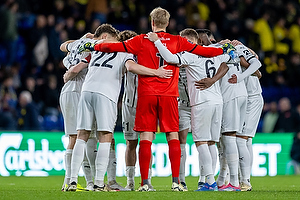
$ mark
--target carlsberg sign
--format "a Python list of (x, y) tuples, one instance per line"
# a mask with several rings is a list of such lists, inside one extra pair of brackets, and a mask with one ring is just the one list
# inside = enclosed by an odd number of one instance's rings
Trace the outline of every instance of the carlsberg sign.
[[(65, 150), (68, 144), (68, 138), (61, 132), (24, 132), (20, 133), (14, 132), (0, 132), (0, 176), (37, 176), (64, 175), (64, 156)], [(267, 175), (274, 176), (278, 174), (285, 174), (287, 170), (286, 166), (290, 159), (289, 154), (293, 134), (257, 134), (253, 141), (253, 152), (254, 156), (252, 176), (263, 176)], [(164, 134), (157, 134), (152, 146), (153, 158), (153, 165), (152, 172), (153, 176), (171, 176), (170, 163), (168, 157), (168, 146), (166, 142)], [(186, 165), (186, 176), (199, 176), (198, 153), (189, 133), (186, 148), (187, 152)], [(124, 138), (122, 133), (115, 133), (117, 165), (117, 176), (125, 176), (125, 151), (126, 147)], [(136, 176), (140, 176), (138, 162), (137, 161), (136, 172)], [(219, 170), (217, 166), (216, 175)]]

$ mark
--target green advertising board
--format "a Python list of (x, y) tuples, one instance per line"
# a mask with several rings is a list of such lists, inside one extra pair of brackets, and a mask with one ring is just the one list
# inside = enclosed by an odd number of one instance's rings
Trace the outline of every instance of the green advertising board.
[[(64, 155), (68, 142), (68, 138), (61, 132), (0, 132), (0, 176), (37, 176), (64, 175)], [(287, 164), (290, 160), (289, 154), (292, 142), (293, 134), (287, 133), (281, 134), (258, 134), (253, 140), (253, 153), (254, 157), (253, 164), (252, 176), (272, 176), (285, 174), (292, 171), (286, 168)], [(168, 156), (168, 147), (164, 133), (157, 134), (152, 146), (153, 158), (153, 168), (152, 170), (153, 176), (168, 176), (171, 174)], [(186, 171), (186, 175), (199, 176), (198, 153), (193, 142), (191, 134), (189, 133), (186, 148), (187, 148)], [(117, 164), (117, 176), (125, 176), (125, 141), (122, 133), (115, 133)], [(136, 170), (136, 176), (139, 176), (139, 168), (137, 165)]]

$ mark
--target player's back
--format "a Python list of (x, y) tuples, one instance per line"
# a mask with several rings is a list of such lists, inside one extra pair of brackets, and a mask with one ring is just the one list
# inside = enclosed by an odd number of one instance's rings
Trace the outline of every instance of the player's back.
[(212, 78), (217, 72), (222, 62), (226, 62), (230, 59), (229, 55), (225, 54), (218, 56), (210, 58), (206, 58), (189, 53), (184, 53), (188, 56), (193, 57), (191, 64), (187, 67), (186, 67), (189, 91), (191, 106), (206, 102), (210, 102), (212, 104), (220, 104), (223, 102), (222, 99), (220, 87), (218, 82), (215, 83), (210, 87), (204, 90), (196, 89), (195, 85), (195, 81), (197, 81), (206, 78)]
[[(130, 45), (127, 45), (127, 41), (124, 42), (129, 51), (137, 55), (138, 63), (152, 69), (157, 69), (162, 66), (167, 64), (167, 65), (166, 69), (170, 69), (173, 70), (173, 74), (172, 78), (166, 79), (155, 77), (145, 76), (139, 75), (139, 85), (138, 90), (140, 96), (149, 95), (178, 96), (178, 84), (179, 68), (175, 65), (168, 64), (162, 58), (154, 44), (144, 36), (147, 36), (144, 34), (135, 37), (131, 40), (129, 40)], [(172, 35), (168, 33), (162, 32), (157, 32), (157, 34), (163, 44), (173, 53), (177, 53), (185, 49), (181, 40), (187, 40), (177, 35)]]
[(82, 88), (82, 91), (88, 91), (102, 94), (110, 99), (115, 102), (117, 102), (121, 86), (123, 76), (125, 71), (125, 62), (130, 59), (134, 59), (132, 54), (125, 53), (121, 52), (107, 53), (96, 51), (91, 54), (91, 60), (89, 61), (88, 72), (86, 76), (85, 81)]

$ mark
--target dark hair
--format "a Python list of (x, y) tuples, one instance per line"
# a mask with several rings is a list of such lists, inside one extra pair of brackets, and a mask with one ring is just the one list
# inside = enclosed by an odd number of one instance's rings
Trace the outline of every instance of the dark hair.
[(101, 34), (106, 33), (110, 34), (112, 37), (117, 38), (118, 36), (119, 31), (112, 26), (113, 25), (107, 24), (103, 24), (99, 26), (96, 30), (94, 36), (96, 38), (100, 36)]
[(121, 42), (122, 42), (131, 38), (137, 35), (137, 33), (133, 31), (129, 30), (123, 30), (125, 31), (120, 32), (118, 36), (118, 40)]
[(203, 33), (208, 35), (209, 38), (212, 34), (212, 32), (208, 29), (196, 29), (196, 32), (199, 34)]
[(195, 30), (190, 28), (187, 28), (181, 31), (180, 32), (180, 36), (187, 36), (195, 38), (197, 41), (198, 37), (198, 34)]

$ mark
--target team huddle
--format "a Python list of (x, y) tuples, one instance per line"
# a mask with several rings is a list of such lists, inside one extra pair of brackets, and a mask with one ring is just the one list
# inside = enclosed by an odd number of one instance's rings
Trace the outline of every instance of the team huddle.
[[(168, 144), (172, 175), (172, 191), (188, 191), (185, 179), (186, 140), (188, 132), (191, 132), (199, 154), (199, 164), (200, 174), (197, 191), (252, 191), (250, 180), (252, 161), (252, 139), (255, 134), (263, 104), (259, 79), (261, 75), (258, 70), (261, 65), (255, 53), (236, 40), (226, 40), (216, 43), (210, 31), (205, 29), (183, 29), (178, 36), (166, 33), (170, 16), (167, 10), (157, 7), (150, 13), (152, 33), (138, 35), (132, 31), (119, 32), (109, 24), (101, 24), (93, 34), (88, 33), (78, 40), (64, 42), (60, 49), (68, 53), (63, 62), (68, 70), (64, 76), (65, 84), (61, 93), (60, 100), (65, 126), (65, 132), (69, 139), (69, 144), (65, 156), (66, 173), (62, 191), (75, 191), (81, 189), (78, 183), (78, 173), (82, 166), (87, 184), (85, 190), (100, 191), (135, 191), (134, 180), (138, 137), (140, 141), (138, 153), (141, 178), (141, 184), (136, 191), (155, 191), (151, 183), (152, 152), (151, 147), (158, 125), (165, 134)], [(122, 104), (122, 116), (123, 130), (127, 145), (125, 155), (127, 183), (125, 188), (116, 183), (116, 161), (113, 134), (117, 116), (117, 104), (124, 76), (124, 92)], [(220, 172), (216, 181), (214, 175), (219, 150)], [(104, 183), (104, 177), (107, 171), (107, 184)]]

